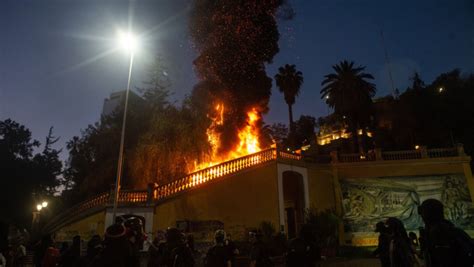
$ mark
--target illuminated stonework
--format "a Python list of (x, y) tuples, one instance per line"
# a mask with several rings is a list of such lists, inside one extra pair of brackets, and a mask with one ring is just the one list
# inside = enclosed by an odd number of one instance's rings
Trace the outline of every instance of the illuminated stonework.
[[(332, 132), (328, 133), (320, 132), (317, 136), (317, 143), (320, 145), (325, 145), (329, 144), (334, 141), (342, 138), (343, 139), (347, 139), (351, 138), (352, 134), (345, 129), (343, 128), (338, 130), (333, 130)], [(365, 131), (366, 136), (369, 137), (373, 137), (373, 133), (369, 131)], [(363, 135), (364, 131), (361, 129), (358, 130), (358, 135)]]

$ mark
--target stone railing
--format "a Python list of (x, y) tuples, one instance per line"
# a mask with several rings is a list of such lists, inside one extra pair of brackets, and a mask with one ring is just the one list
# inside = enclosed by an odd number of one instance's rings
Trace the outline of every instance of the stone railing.
[[(158, 192), (154, 195), (157, 200), (162, 199), (185, 190), (190, 189), (213, 180), (215, 180), (221, 177), (236, 173), (244, 169), (259, 165), (271, 161), (276, 160), (277, 156), (277, 150), (272, 148), (239, 158), (221, 163), (217, 165), (189, 174), (182, 178), (161, 186), (155, 189)], [(279, 154), (280, 156), (285, 157), (294, 156), (285, 152), (285, 156)]]
[(398, 151), (382, 152), (382, 159), (385, 160), (406, 160), (421, 159), (422, 155), (421, 150), (407, 150), (405, 151)]
[(331, 163), (351, 163), (356, 162), (375, 161), (379, 161), (383, 160), (387, 161), (400, 160), (413, 160), (431, 158), (439, 158), (452, 157), (465, 156), (462, 144), (455, 147), (449, 148), (445, 148), (427, 149), (426, 147), (422, 146), (414, 150), (394, 151), (382, 151), (379, 149), (375, 149), (370, 151), (366, 154), (339, 154), (335, 151), (331, 152)]
[[(241, 171), (250, 168), (279, 159), (288, 160), (303, 160), (307, 162), (320, 164), (337, 163), (352, 163), (369, 161), (392, 160), (411, 160), (427, 158), (435, 158), (465, 156), (462, 146), (458, 146), (454, 148), (428, 149), (421, 147), (416, 150), (383, 152), (379, 149), (375, 149), (364, 155), (358, 154), (339, 154), (335, 151), (328, 155), (321, 155), (313, 157), (303, 157), (298, 154), (294, 154), (278, 150), (274, 148), (265, 150), (239, 158), (221, 163), (217, 165), (191, 173), (182, 178), (149, 190), (121, 190), (119, 196), (119, 204), (137, 205), (153, 204), (153, 201), (163, 200), (176, 194), (197, 187), (201, 185)], [(104, 208), (108, 205), (112, 205), (113, 201), (113, 191), (103, 193), (78, 204), (63, 212), (49, 221), (45, 228), (48, 232), (56, 229), (59, 225), (63, 225), (85, 214), (85, 212), (94, 212)]]
[(106, 192), (98, 195), (75, 205), (63, 212), (56, 216), (46, 224), (45, 229), (46, 231), (50, 231), (56, 226), (65, 223), (68, 219), (72, 218), (76, 218), (82, 214), (86, 211), (98, 207), (105, 207), (106, 204), (109, 203), (110, 197), (110, 192)]
[(147, 200), (148, 196), (147, 191), (139, 190), (122, 190), (124, 191), (120, 191), (119, 198), (119, 203), (143, 203), (147, 202)]
[(339, 159), (337, 159), (341, 162), (356, 162), (367, 161), (371, 161), (375, 160), (375, 155), (371, 153), (367, 154), (360, 154), (355, 153), (351, 154), (343, 154), (339, 155)]
[(283, 159), (300, 160), (302, 159), (302, 156), (300, 154), (296, 154), (290, 153), (283, 151), (278, 151), (278, 157)]
[(428, 157), (432, 158), (436, 158), (451, 157), (459, 156), (460, 152), (458, 148), (440, 148), (436, 149), (428, 149), (427, 151)]
[[(277, 159), (278, 158), (300, 160), (302, 156), (284, 152), (277, 152), (276, 148), (272, 148), (239, 158), (221, 163), (217, 165), (191, 173), (182, 178), (167, 184), (159, 186), (153, 190), (121, 190), (119, 196), (119, 204), (149, 204), (157, 200), (161, 200), (183, 191), (187, 190), (228, 175), (234, 174), (242, 170), (257, 166)], [(103, 193), (80, 203), (63, 212), (51, 220), (45, 227), (46, 231), (51, 231), (58, 227), (58, 225), (63, 225), (73, 219), (84, 214), (86, 211), (91, 212), (102, 209), (109, 205), (113, 205), (113, 191)]]

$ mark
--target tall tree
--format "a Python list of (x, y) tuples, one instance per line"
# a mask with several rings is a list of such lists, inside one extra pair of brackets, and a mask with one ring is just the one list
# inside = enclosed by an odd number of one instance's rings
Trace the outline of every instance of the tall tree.
[(61, 171), (62, 166), (58, 156), (59, 152), (51, 147), (58, 139), (53, 137), (51, 128), (43, 152), (34, 155), (34, 149), (40, 146), (39, 142), (32, 139), (30, 130), (24, 126), (10, 119), (0, 121), (0, 203), (2, 203), (0, 210), (0, 221), (17, 224), (23, 227), (28, 226), (31, 221), (31, 213), (35, 206), (33, 194), (43, 197), (51, 197), (55, 192), (55, 188), (58, 183), (57, 179)]
[(275, 80), (280, 92), (284, 94), (284, 99), (288, 106), (289, 116), (289, 120), (290, 136), (294, 130), (293, 115), (292, 107), (295, 102), (296, 97), (299, 96), (300, 88), (304, 81), (301, 71), (297, 71), (295, 65), (286, 64), (278, 69), (278, 72), (275, 76)]
[(321, 99), (325, 99), (327, 104), (334, 109), (335, 114), (342, 119), (346, 120), (353, 137), (354, 151), (358, 148), (360, 151), (358, 136), (358, 129), (364, 130), (370, 123), (370, 117), (372, 113), (372, 97), (376, 94), (376, 89), (374, 84), (368, 81), (375, 79), (372, 75), (364, 72), (365, 66), (354, 67), (354, 62), (345, 60), (333, 66), (334, 73), (327, 74), (321, 84), (323, 87), (321, 91)]
[(36, 171), (35, 178), (38, 184), (38, 192), (45, 192), (51, 195), (55, 193), (60, 183), (59, 182), (58, 178), (62, 173), (62, 163), (59, 159), (59, 154), (61, 153), (61, 149), (59, 150), (54, 149), (53, 146), (60, 138), (53, 136), (53, 127), (50, 127), (48, 134), (45, 140), (44, 148), (41, 154), (38, 154), (33, 157), (33, 161), (34, 167)]
[(299, 119), (295, 122), (295, 143), (297, 147), (299, 147), (313, 143), (315, 140), (315, 129), (317, 124), (315, 118), (311, 116), (307, 115), (301, 115)]

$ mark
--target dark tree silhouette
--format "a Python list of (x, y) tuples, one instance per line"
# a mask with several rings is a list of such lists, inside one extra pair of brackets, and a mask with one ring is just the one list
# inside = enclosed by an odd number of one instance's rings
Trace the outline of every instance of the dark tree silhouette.
[(301, 115), (299, 119), (295, 122), (295, 143), (297, 147), (299, 147), (313, 143), (314, 143), (315, 139), (315, 129), (317, 124), (315, 118), (311, 116), (307, 115)]
[(59, 151), (51, 148), (58, 139), (54, 137), (51, 128), (43, 150), (41, 153), (34, 154), (34, 149), (40, 146), (39, 142), (32, 139), (30, 130), (24, 126), (10, 119), (0, 121), (0, 171), (1, 175), (0, 182), (0, 203), (2, 203), (0, 222), (12, 223), (24, 227), (30, 226), (31, 220), (31, 213), (37, 201), (34, 196), (51, 200), (58, 184), (58, 177), (61, 172), (62, 164), (59, 158)]
[(333, 66), (334, 73), (329, 74), (324, 76), (325, 78), (322, 82), (321, 98), (326, 100), (327, 104), (334, 109), (335, 114), (347, 122), (349, 130), (352, 134), (354, 143), (354, 150), (360, 149), (357, 133), (358, 128), (364, 130), (370, 123), (370, 118), (372, 111), (372, 97), (376, 94), (376, 89), (374, 84), (368, 81), (374, 79), (373, 75), (363, 72), (366, 68), (363, 66), (354, 67), (354, 62), (349, 62), (345, 60)]
[(287, 103), (289, 111), (289, 120), (290, 136), (294, 130), (293, 116), (292, 107), (295, 102), (296, 97), (299, 96), (300, 88), (304, 81), (301, 71), (297, 71), (295, 65), (286, 64), (278, 69), (279, 72), (275, 75), (275, 80), (280, 92), (284, 93), (285, 102)]
[(424, 88), (425, 87), (425, 83), (424, 82), (421, 78), (418, 72), (415, 71), (413, 75), (410, 79), (412, 82), (412, 87), (410, 87), (414, 90), (420, 90)]

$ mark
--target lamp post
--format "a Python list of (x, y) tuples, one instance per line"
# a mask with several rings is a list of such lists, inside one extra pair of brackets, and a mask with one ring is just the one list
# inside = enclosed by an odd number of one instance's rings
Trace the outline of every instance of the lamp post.
[(117, 167), (117, 172), (115, 184), (113, 208), (113, 218), (112, 222), (115, 223), (117, 209), (119, 197), (120, 187), (122, 174), (123, 164), (123, 155), (126, 124), (126, 117), (128, 105), (128, 101), (130, 88), (131, 78), (134, 54), (138, 46), (138, 42), (134, 35), (130, 33), (125, 33), (121, 32), (119, 35), (119, 44), (122, 49), (130, 54), (129, 70), (128, 75), (127, 87), (125, 95), (124, 108), (122, 124), (120, 144), (118, 160)]
[(41, 211), (48, 207), (48, 202), (46, 201), (42, 201), (42, 202), (37, 204), (36, 206), (36, 210), (33, 211), (32, 226), (32, 232), (35, 234), (39, 233)]

